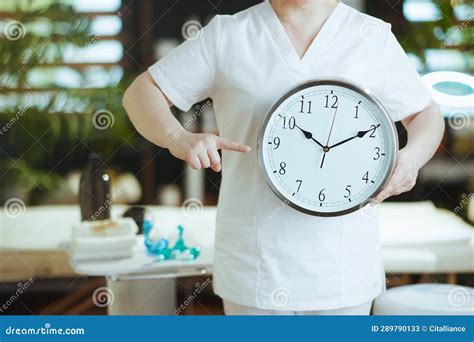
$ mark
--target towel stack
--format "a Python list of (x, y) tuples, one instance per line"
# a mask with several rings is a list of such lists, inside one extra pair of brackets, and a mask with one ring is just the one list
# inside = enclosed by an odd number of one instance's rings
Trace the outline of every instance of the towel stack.
[(136, 245), (136, 236), (138, 228), (134, 220), (130, 218), (118, 218), (118, 219), (89, 222), (84, 221), (74, 227), (72, 239), (70, 246), (70, 257), (76, 261), (113, 259), (122, 258), (127, 258), (132, 256)]

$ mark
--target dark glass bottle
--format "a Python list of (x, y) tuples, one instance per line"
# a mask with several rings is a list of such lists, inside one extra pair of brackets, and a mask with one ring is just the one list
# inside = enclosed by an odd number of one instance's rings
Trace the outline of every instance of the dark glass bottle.
[(88, 163), (80, 181), (79, 197), (79, 201), (81, 212), (81, 221), (95, 221), (109, 219), (110, 217), (111, 198), (110, 189), (110, 176), (105, 168), (99, 156), (95, 154), (91, 154), (89, 157)]

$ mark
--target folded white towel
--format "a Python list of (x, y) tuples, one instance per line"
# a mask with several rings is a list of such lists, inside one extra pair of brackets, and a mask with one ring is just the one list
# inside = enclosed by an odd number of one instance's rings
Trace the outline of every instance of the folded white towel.
[(132, 257), (136, 245), (137, 235), (136, 235), (138, 228), (134, 220), (130, 218), (118, 218), (113, 220), (107, 220), (91, 222), (82, 222), (74, 227), (71, 242), (68, 247), (70, 257), (75, 261), (112, 259)]
[(70, 257), (74, 262), (83, 261), (95, 261), (110, 260), (124, 258), (131, 258), (134, 253), (134, 248), (130, 247), (129, 249), (111, 250), (97, 250), (93, 251), (89, 250), (85, 251), (86, 250), (69, 250)]
[(108, 237), (77, 237), (71, 241), (71, 250), (90, 251), (98, 251), (102, 250), (105, 251), (127, 249), (136, 245), (136, 236), (110, 236)]
[(110, 220), (95, 221), (91, 222), (84, 221), (77, 225), (73, 229), (73, 239), (76, 237), (95, 237), (118, 236), (133, 236), (137, 234), (138, 228), (135, 222), (132, 218), (125, 218), (121, 217), (116, 219)]

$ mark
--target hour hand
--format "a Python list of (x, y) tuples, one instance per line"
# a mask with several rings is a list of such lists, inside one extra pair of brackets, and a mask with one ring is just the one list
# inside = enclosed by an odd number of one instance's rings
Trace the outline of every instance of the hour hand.
[(329, 149), (331, 149), (335, 147), (343, 144), (356, 138), (361, 138), (365, 136), (368, 133), (372, 131), (375, 131), (380, 125), (380, 124), (378, 125), (373, 127), (368, 130), (362, 131), (360, 131), (354, 136), (341, 141), (329, 147)]
[(314, 138), (311, 132), (302, 129), (302, 128), (295, 124), (296, 127), (303, 132), (304, 136), (309, 140), (312, 140), (317, 143), (320, 147), (324, 148), (324, 146), (318, 141)]
[(374, 131), (381, 125), (379, 124), (375, 126), (375, 125), (368, 130), (363, 131), (359, 131), (357, 134), (357, 137), (361, 138), (365, 136), (368, 132)]

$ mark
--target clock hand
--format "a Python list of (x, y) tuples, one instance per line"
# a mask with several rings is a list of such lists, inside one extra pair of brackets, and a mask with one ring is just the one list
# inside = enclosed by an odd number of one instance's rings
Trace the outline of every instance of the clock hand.
[(327, 141), (326, 146), (330, 145), (329, 144), (329, 142), (332, 132), (333, 128), (337, 113), (338, 107), (336, 107), (335, 111), (331, 125), (330, 130)]
[(324, 163), (326, 154), (328, 152), (324, 152), (320, 166), (320, 168), (322, 168)]
[(332, 132), (333, 128), (337, 113), (338, 107), (336, 107), (331, 125), (330, 130), (327, 141), (326, 146), (323, 147), (324, 152), (320, 166), (320, 168), (323, 168), (324, 163), (326, 154), (330, 149), (328, 146), (329, 142)]
[(341, 141), (329, 147), (329, 149), (331, 149), (335, 147), (343, 144), (351, 140), (356, 138), (360, 138), (364, 137), (367, 133), (373, 131), (380, 126), (380, 124), (376, 126), (371, 128), (371, 129), (363, 131), (360, 131), (354, 136)]
[(302, 128), (295, 124), (295, 125), (298, 129), (302, 131), (306, 138), (307, 139), (309, 140), (310, 139), (317, 143), (320, 147), (324, 148), (324, 146), (318, 141), (314, 138), (311, 132), (302, 129)]

